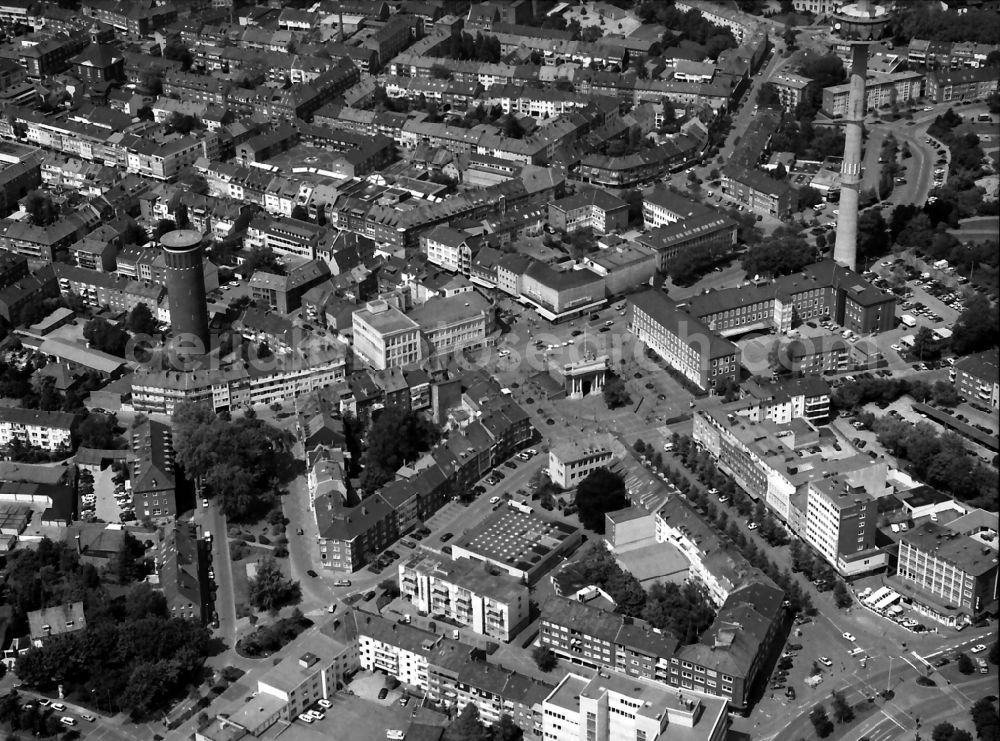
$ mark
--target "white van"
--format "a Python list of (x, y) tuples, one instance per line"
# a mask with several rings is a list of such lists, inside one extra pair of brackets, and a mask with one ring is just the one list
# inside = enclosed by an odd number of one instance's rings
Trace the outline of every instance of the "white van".
[(391, 741), (402, 741), (405, 737), (404, 731), (394, 729), (390, 729), (386, 731), (386, 738)]

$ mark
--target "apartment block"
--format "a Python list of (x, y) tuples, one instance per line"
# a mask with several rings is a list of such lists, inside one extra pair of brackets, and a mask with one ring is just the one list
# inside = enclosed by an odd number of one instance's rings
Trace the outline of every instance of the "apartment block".
[(74, 422), (74, 415), (69, 413), (28, 409), (16, 407), (0, 407), (0, 446), (7, 447), (16, 444), (37, 448), (50, 452), (54, 452), (62, 450), (69, 451), (71, 447), (71, 432)]
[(553, 597), (542, 606), (539, 633), (539, 644), (550, 648), (556, 655), (570, 663), (594, 669), (611, 669), (635, 677), (642, 677), (662, 682), (667, 682), (669, 660), (676, 650), (677, 642), (674, 636), (654, 628), (644, 621), (619, 614), (566, 597)]
[(133, 455), (130, 477), (135, 513), (143, 519), (148, 518), (154, 522), (173, 519), (177, 513), (177, 476), (174, 464), (174, 451), (172, 443), (172, 431), (170, 425), (152, 420), (147, 420), (132, 429), (131, 446)]
[(773, 85), (777, 92), (782, 106), (786, 112), (794, 112), (801, 102), (809, 87), (814, 81), (810, 78), (788, 72), (782, 72), (770, 78), (769, 83)]
[(972, 400), (987, 404), (992, 408), (997, 409), (1000, 405), (1000, 361), (997, 350), (994, 349), (963, 358), (954, 365), (954, 382), (956, 389), (960, 395)]
[(398, 571), (400, 591), (420, 613), (441, 615), (470, 628), (473, 632), (503, 642), (508, 642), (527, 624), (529, 616), (529, 595), (527, 586), (498, 569), (467, 559), (453, 559), (421, 549), (399, 564)]
[(630, 297), (628, 301), (628, 328), (636, 338), (702, 390), (710, 390), (725, 382), (737, 382), (739, 378), (739, 347), (723, 339), (698, 319), (680, 310), (678, 305), (661, 292), (650, 290)]
[(383, 300), (368, 302), (365, 308), (354, 312), (352, 324), (353, 328), (354, 352), (376, 370), (384, 370), (389, 367), (403, 367), (417, 362), (422, 359), (422, 353), (420, 335), (420, 325)]
[(470, 274), (473, 252), (482, 240), (446, 226), (438, 226), (420, 236), (420, 242), (421, 250), (427, 255), (428, 261), (447, 270), (468, 276)]
[(776, 646), (785, 641), (783, 613), (784, 592), (773, 585), (757, 582), (734, 591), (720, 608), (713, 623), (697, 643), (682, 646), (670, 660), (669, 683), (683, 691), (693, 690), (727, 699), (730, 710), (742, 710), (748, 707), (753, 690), (757, 683), (765, 680), (766, 660)]
[(958, 70), (953, 72), (937, 71), (927, 73), (927, 97), (937, 103), (947, 103), (954, 100), (983, 100), (996, 91), (1000, 77), (996, 67), (985, 67), (981, 69)]
[(336, 641), (318, 633), (308, 645), (310, 650), (297, 656), (287, 656), (258, 680), (258, 693), (278, 698), (285, 704), (280, 717), (290, 722), (320, 699), (328, 699), (343, 686), (348, 667), (348, 655)]
[[(923, 72), (908, 71), (891, 73), (886, 75), (871, 75), (866, 80), (865, 111), (871, 111), (894, 103), (903, 104), (918, 99), (923, 93), (925, 79)], [(822, 98), (822, 110), (831, 116), (840, 117), (847, 115), (850, 84), (845, 83), (840, 85), (831, 86), (823, 89)]]
[(779, 424), (787, 423), (794, 419), (805, 419), (813, 423), (822, 423), (828, 419), (830, 408), (830, 388), (828, 382), (817, 376), (812, 375), (802, 377), (765, 381), (755, 378), (748, 380), (744, 386), (744, 398), (749, 402), (748, 415), (750, 419), (757, 422), (766, 419)]

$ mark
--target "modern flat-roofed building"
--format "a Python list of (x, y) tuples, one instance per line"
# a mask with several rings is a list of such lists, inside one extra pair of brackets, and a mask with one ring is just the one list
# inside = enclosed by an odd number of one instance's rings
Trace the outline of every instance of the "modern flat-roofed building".
[[(946, 624), (956, 625), (973, 621), (986, 612), (995, 608), (998, 595), (998, 552), (996, 548), (996, 532), (990, 542), (951, 529), (951, 523), (945, 526), (932, 522), (926, 522), (917, 528), (910, 530), (900, 539), (896, 574), (898, 579), (912, 590), (906, 594), (912, 597), (920, 611)], [(993, 514), (993, 526), (997, 522)]]
[(678, 690), (616, 672), (603, 671), (592, 677), (569, 673), (543, 702), (542, 736), (548, 741), (577, 741), (582, 738), (591, 741), (670, 741), (674, 739), (685, 739), (691, 741), (722, 741), (727, 735), (729, 724), (726, 700)]
[(571, 233), (584, 228), (589, 228), (596, 233), (603, 234), (626, 230), (628, 222), (628, 206), (625, 202), (601, 189), (587, 189), (548, 204), (549, 223), (553, 228)]
[(353, 327), (354, 351), (365, 361), (377, 370), (384, 370), (389, 367), (401, 367), (415, 363), (422, 359), (419, 324), (385, 301), (381, 300), (368, 303), (364, 309), (353, 312)]
[(954, 381), (956, 389), (960, 395), (983, 402), (996, 410), (1000, 404), (1000, 356), (995, 348), (959, 360), (954, 367), (955, 376)]
[(529, 591), (526, 585), (495, 567), (468, 559), (454, 559), (421, 549), (398, 565), (399, 585), (402, 594), (409, 597), (414, 607), (420, 612), (444, 616), (471, 629), (476, 633), (503, 642), (509, 642), (529, 621)]
[(814, 81), (810, 78), (788, 72), (782, 72), (772, 77), (769, 81), (775, 88), (783, 108), (789, 112), (794, 112), (801, 102), (808, 88)]
[(691, 382), (703, 390), (712, 389), (725, 382), (738, 382), (740, 372), (739, 347), (723, 339), (698, 319), (680, 310), (674, 302), (661, 292), (650, 290), (630, 297), (628, 303), (628, 329), (642, 342)]
[(349, 669), (348, 654), (339, 642), (327, 636), (321, 631), (316, 631), (308, 643), (308, 650), (296, 656), (287, 656), (258, 680), (258, 694), (276, 697), (286, 703), (281, 716), (290, 722), (320, 699), (328, 699), (344, 685), (345, 675)]
[(643, 200), (643, 214), (644, 226), (647, 230), (684, 221), (691, 218), (708, 214), (712, 211), (704, 206), (666, 188), (659, 187), (653, 189)]
[(638, 237), (636, 241), (656, 251), (658, 269), (665, 272), (668, 268), (671, 260), (690, 251), (710, 251), (721, 255), (736, 249), (738, 224), (726, 214), (711, 211), (704, 213), (696, 214), (681, 221), (672, 222), (655, 228)]
[(877, 499), (865, 484), (854, 481), (851, 473), (809, 482), (806, 518), (806, 540), (841, 574), (849, 577), (879, 569), (887, 563), (885, 553), (876, 547), (877, 520), (879, 516)]
[(531, 304), (542, 317), (554, 322), (572, 318), (586, 313), (603, 304), (605, 300), (605, 283), (604, 278), (587, 269), (573, 270), (558, 270), (544, 263), (536, 261), (527, 266), (521, 280), (521, 298)]
[(615, 458), (610, 445), (599, 440), (567, 440), (552, 446), (549, 453), (548, 475), (552, 482), (564, 489), (574, 488), (596, 469), (609, 466)]
[(579, 528), (563, 522), (545, 519), (533, 513), (529, 514), (509, 507), (503, 507), (489, 515), (477, 525), (455, 539), (452, 545), (452, 555), (454, 559), (469, 558), (495, 565), (514, 577), (529, 585), (533, 584), (560, 559), (575, 549), (582, 541), (582, 534)]
[(71, 444), (71, 432), (74, 422), (74, 415), (70, 413), (38, 410), (15, 407), (0, 407), (0, 447), (6, 447), (16, 443), (52, 452), (63, 450), (69, 451)]
[(420, 355), (427, 357), (456, 353), (466, 349), (473, 350), (483, 347), (494, 328), (494, 309), (491, 303), (477, 292), (469, 291), (445, 297), (432, 298), (410, 313), (409, 319), (417, 323), (426, 346), (426, 351), (422, 350)]

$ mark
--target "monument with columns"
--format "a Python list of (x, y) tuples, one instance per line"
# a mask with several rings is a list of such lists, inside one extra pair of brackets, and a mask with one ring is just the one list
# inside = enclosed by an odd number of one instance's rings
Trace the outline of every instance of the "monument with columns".
[(608, 355), (602, 355), (570, 363), (563, 364), (562, 369), (556, 372), (563, 382), (567, 398), (578, 399), (594, 394), (602, 393), (605, 384), (608, 367)]

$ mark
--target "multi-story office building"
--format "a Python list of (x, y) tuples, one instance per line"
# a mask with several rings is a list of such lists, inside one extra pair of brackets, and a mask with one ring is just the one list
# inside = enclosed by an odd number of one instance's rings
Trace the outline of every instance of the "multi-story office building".
[(969, 399), (974, 399), (986, 404), (995, 409), (1000, 407), (1000, 357), (997, 350), (993, 349), (960, 359), (954, 366), (954, 384), (959, 394)]
[(409, 318), (419, 325), (422, 337), (427, 346), (424, 355), (430, 357), (477, 349), (483, 347), (494, 328), (494, 316), (492, 304), (477, 292), (465, 292), (451, 296), (432, 298), (410, 313)]
[(628, 304), (628, 328), (638, 339), (700, 389), (709, 390), (727, 382), (737, 382), (739, 378), (739, 347), (723, 339), (697, 318), (680, 310), (674, 302), (661, 292), (651, 290), (630, 297)]
[(377, 370), (384, 370), (389, 367), (403, 367), (417, 362), (422, 359), (422, 354), (419, 325), (396, 308), (383, 300), (368, 302), (365, 308), (353, 312), (353, 345), (355, 353)]
[(832, 321), (860, 335), (888, 331), (895, 327), (895, 295), (877, 289), (855, 273), (829, 259), (806, 267), (799, 273), (780, 277), (765, 283), (712, 291), (691, 297), (680, 308), (699, 319), (715, 332), (723, 336), (739, 334), (752, 330), (787, 332), (797, 323), (828, 315)]
[(601, 441), (587, 441), (572, 440), (555, 444), (550, 448), (549, 456), (548, 475), (552, 482), (564, 489), (573, 489), (596, 469), (609, 466), (615, 457), (609, 445)]
[(51, 452), (71, 449), (71, 432), (75, 419), (72, 413), (27, 409), (16, 407), (0, 407), (0, 447), (7, 447), (17, 443)]
[(548, 741), (668, 741), (681, 738), (693, 741), (721, 741), (726, 737), (729, 721), (725, 700), (692, 693), (684, 693), (655, 683), (614, 672), (603, 671), (592, 677), (568, 673), (543, 702), (542, 736)]
[(508, 641), (527, 624), (529, 617), (529, 591), (526, 585), (495, 568), (491, 569), (478, 562), (467, 559), (456, 560), (422, 549), (400, 563), (398, 569), (400, 592), (410, 599), (415, 609), (424, 613), (442, 615), (482, 635), (504, 642)]
[(521, 298), (532, 306), (541, 316), (550, 321), (557, 322), (584, 314), (603, 304), (605, 300), (605, 282), (603, 277), (587, 269), (569, 270), (558, 270), (547, 264), (539, 261), (533, 261), (526, 268), (521, 279)]
[(720, 187), (722, 193), (750, 211), (759, 215), (782, 218), (789, 214), (794, 206), (794, 194), (787, 182), (778, 180), (758, 170), (731, 165), (724, 168)]
[(856, 482), (851, 473), (814, 481), (809, 484), (806, 517), (806, 539), (842, 575), (851, 576), (875, 570), (885, 565), (885, 553), (876, 547), (877, 522), (879, 517), (877, 499), (864, 483)]
[(673, 191), (658, 186), (643, 198), (643, 215), (644, 227), (648, 230), (685, 221), (691, 218), (708, 215), (712, 211), (699, 203), (690, 200)]
[[(873, 75), (866, 79), (865, 111), (872, 111), (894, 103), (903, 104), (917, 99), (922, 95), (924, 86), (924, 73), (912, 71), (890, 73), (886, 75)], [(840, 117), (847, 115), (850, 84), (845, 83), (840, 85), (831, 86), (823, 89), (822, 98), (822, 110), (831, 116)]]
[(899, 541), (897, 576), (903, 585), (912, 588), (906, 596), (912, 596), (921, 611), (941, 621), (954, 625), (974, 620), (996, 604), (998, 593), (998, 553), (996, 547), (996, 515), (979, 515), (992, 518), (993, 536), (989, 541), (982, 538), (981, 533), (970, 535), (953, 530), (950, 522), (946, 527), (931, 521), (907, 532)]
[(670, 261), (682, 254), (694, 251), (710, 252), (722, 255), (735, 249), (737, 244), (737, 222), (724, 214), (713, 212), (708, 212), (693, 215), (685, 219), (654, 228), (639, 236), (636, 241), (656, 251), (658, 269), (664, 272), (668, 270)]
[(588, 189), (550, 203), (548, 207), (549, 223), (553, 228), (571, 233), (587, 227), (599, 235), (626, 230), (628, 221), (628, 205), (623, 201), (600, 189)]

